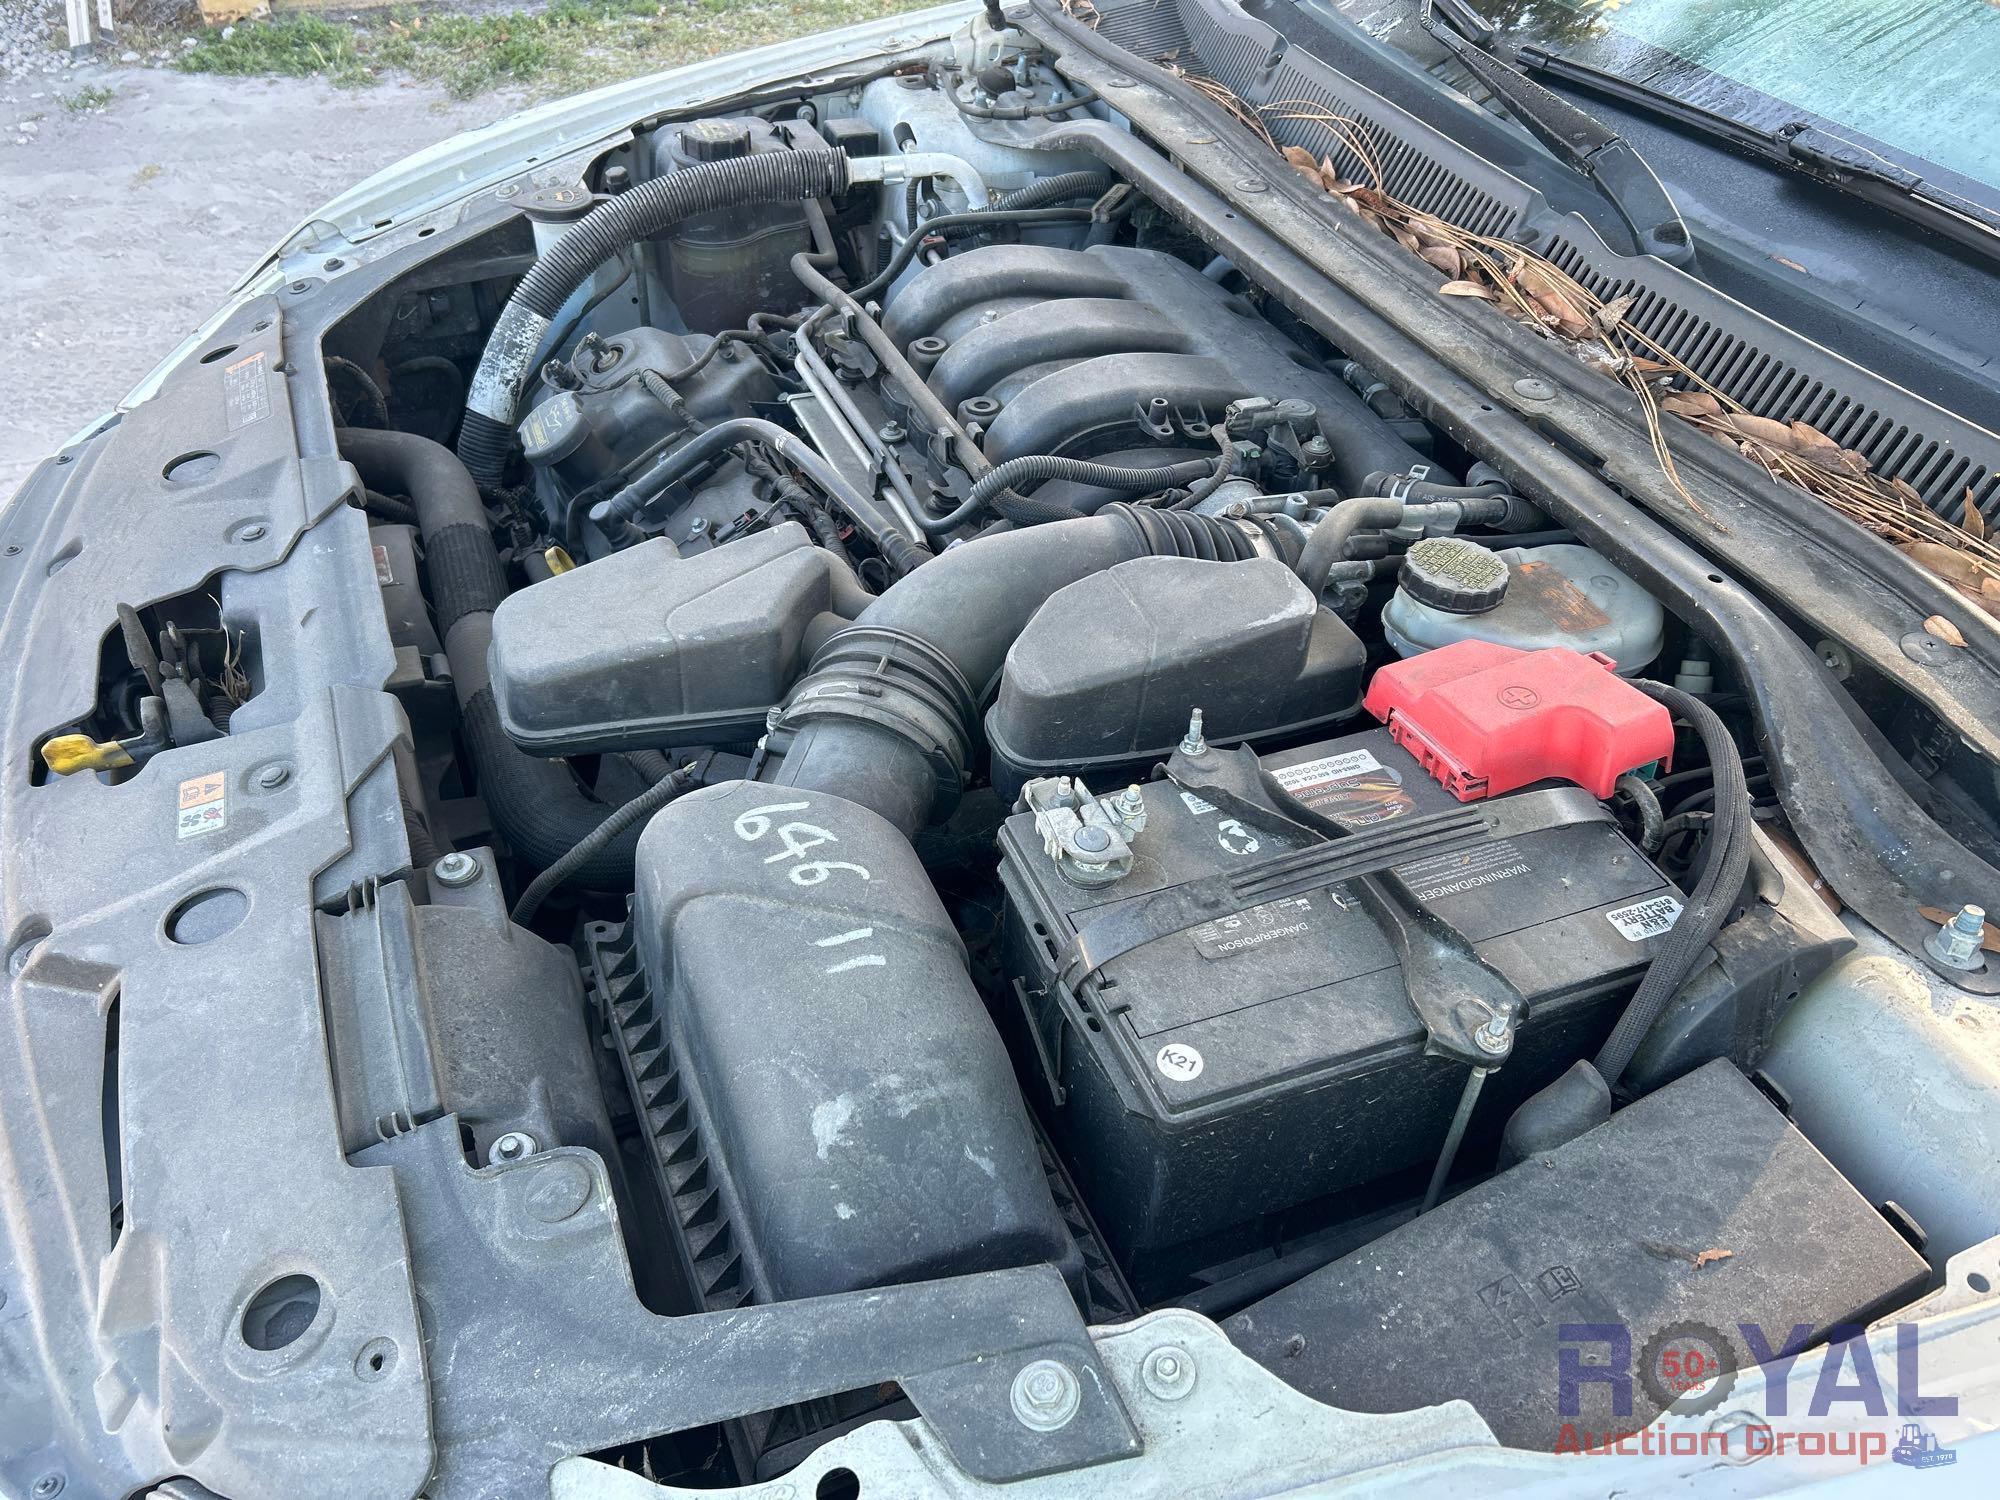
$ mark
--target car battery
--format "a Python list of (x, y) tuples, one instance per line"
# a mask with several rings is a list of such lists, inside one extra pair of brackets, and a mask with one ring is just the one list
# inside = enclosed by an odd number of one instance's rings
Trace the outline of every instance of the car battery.
[[(1016, 1054), (1044, 1080), (1042, 1108), (1108, 1239), (1134, 1275), (1221, 1258), (1255, 1241), (1267, 1216), (1435, 1162), (1469, 1072), (1466, 1064), (1426, 1052), (1427, 1033), (1408, 995), (1395, 947), (1347, 882), (1292, 895), (1165, 935), (1121, 954), (1073, 983), (1060, 976), (1061, 955), (1077, 930), (1170, 886), (1212, 877), (1286, 852), (1277, 840), (1164, 779), (1143, 786), (1144, 827), (1130, 838), (1130, 870), (1106, 885), (1077, 885), (1050, 854), (1031, 810), (1011, 815), (1000, 830), (1001, 876), (1008, 900), (1002, 959), (1016, 987)], [(1517, 1104), (1599, 1045), (1682, 904), (1672, 883), (1610, 821), (1562, 822), (1390, 867), (1410, 900), (1450, 927), (1523, 1001), (1512, 1054), (1485, 1082), (1460, 1161), (1490, 1160), (1501, 1126)], [(1354, 832), (1462, 806), (1383, 728), (1266, 756), (1260, 762), (1297, 801)]]

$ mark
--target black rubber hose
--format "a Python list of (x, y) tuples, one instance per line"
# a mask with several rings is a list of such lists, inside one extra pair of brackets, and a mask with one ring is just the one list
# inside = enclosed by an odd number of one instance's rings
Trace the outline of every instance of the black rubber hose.
[(538, 912), (544, 900), (576, 872), (587, 867), (594, 858), (614, 840), (696, 785), (697, 779), (690, 768), (672, 771), (616, 810), (561, 857), (541, 872), (522, 892), (511, 913), (511, 921), (524, 925)]
[(1085, 196), (1099, 197), (1113, 185), (1114, 179), (1107, 173), (1089, 170), (1082, 170), (1057, 174), (1039, 179), (1023, 187), (1004, 194), (994, 203), (993, 208), (1002, 211), (1033, 209), (1062, 203)]
[(1362, 530), (1393, 527), (1402, 520), (1404, 502), (1376, 496), (1361, 496), (1338, 502), (1314, 527), (1296, 565), (1296, 573), (1316, 597), (1325, 589), (1332, 566), (1343, 560), (1347, 543)]
[(513, 432), (519, 398), (532, 372), (532, 363), (550, 323), (570, 297), (601, 264), (626, 246), (653, 237), (694, 214), (745, 204), (814, 199), (841, 193), (847, 185), (847, 156), (835, 150), (761, 152), (745, 157), (698, 164), (646, 182), (600, 205), (582, 218), (540, 257), (521, 280), (494, 327), (468, 391), (467, 406), (458, 441), (458, 454), (480, 485), (498, 485)]
[(1649, 855), (1657, 853), (1664, 841), (1665, 827), (1664, 815), (1658, 796), (1651, 783), (1641, 776), (1627, 773), (1616, 780), (1615, 791), (1625, 796), (1633, 805), (1640, 820), (1635, 841), (1643, 852)]
[[(1233, 562), (1258, 555), (1260, 530), (1189, 512), (1162, 511), (1115, 502), (1096, 514), (1022, 530), (992, 533), (944, 552), (931, 564), (890, 587), (823, 647), (783, 713), (797, 733), (781, 758), (766, 765), (760, 777), (778, 784), (829, 791), (868, 806), (910, 834), (934, 808), (939, 775), (935, 748), (912, 737), (906, 726), (936, 719), (922, 711), (949, 696), (917, 680), (921, 674), (897, 664), (893, 648), (883, 650), (870, 677), (869, 716), (826, 716), (839, 692), (851, 693), (860, 655), (852, 641), (915, 643), (900, 654), (901, 663), (924, 659), (959, 685), (968, 706), (999, 671), (1007, 652), (1035, 612), (1060, 588), (1125, 561), (1154, 554)], [(959, 752), (970, 753), (976, 722), (958, 724)]]
[[(425, 547), (430, 599), (461, 703), (461, 737), (493, 821), (515, 855), (537, 869), (547, 868), (573, 849), (615, 810), (585, 794), (563, 762), (527, 755), (504, 734), (488, 682), (487, 650), (491, 640), (491, 613), (508, 593), (484, 506), (467, 467), (446, 447), (414, 434), (346, 428), (335, 434), (341, 454), (358, 469), (368, 487), (407, 494), (415, 506)], [(569, 873), (580, 883), (596, 889), (622, 890), (631, 884), (638, 828), (633, 826)]]
[(1672, 686), (1636, 679), (1633, 685), (1695, 728), (1712, 769), (1715, 797), (1711, 841), (1703, 871), (1675, 925), (1663, 939), (1639, 985), (1596, 1058), (1595, 1068), (1614, 1088), (1653, 1026), (1700, 962), (1740, 894), (1747, 875), (1753, 836), (1753, 818), (1745, 773), (1737, 747), (1724, 722), (1707, 703)]
[(1011, 493), (1014, 485), (1057, 480), (1135, 494), (1150, 494), (1208, 479), (1216, 465), (1210, 460), (1195, 460), (1165, 465), (1138, 467), (1100, 463), (1055, 455), (1025, 455), (1002, 463), (975, 482), (953, 517), (971, 518), (989, 505), (1004, 518), (1020, 527), (1075, 517), (1083, 513), (1064, 504)]
[(1091, 219), (1091, 210), (1081, 208), (1047, 208), (1006, 210), (989, 208), (939, 216), (924, 223), (920, 232), (908, 235), (890, 258), (868, 282), (853, 289), (851, 295), (858, 301), (865, 301), (878, 295), (893, 283), (932, 235), (950, 231), (1007, 225), (1019, 226), (1046, 223), (1088, 223)]
[(415, 509), (405, 502), (372, 490), (365, 490), (362, 508), (371, 517), (394, 524), (413, 525), (416, 521)]
[[(1099, 198), (1113, 186), (1114, 178), (1100, 171), (1084, 170), (1051, 175), (997, 197), (986, 212), (1015, 213), (1061, 204), (1083, 197)], [(936, 219), (921, 227), (925, 233), (943, 233), (947, 239), (961, 239), (978, 232), (978, 225), (964, 225), (938, 230), (941, 219)]]

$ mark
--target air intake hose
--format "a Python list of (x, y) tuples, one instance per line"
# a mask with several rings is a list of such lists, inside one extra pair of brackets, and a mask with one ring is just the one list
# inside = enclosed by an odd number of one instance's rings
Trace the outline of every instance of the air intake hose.
[(568, 230), (524, 275), (495, 325), (468, 390), (467, 405), (457, 444), (458, 454), (481, 487), (498, 484), (515, 424), (518, 401), (532, 372), (532, 362), (554, 317), (573, 293), (615, 252), (637, 241), (654, 237), (692, 215), (747, 204), (813, 199), (843, 192), (848, 180), (848, 158), (839, 151), (768, 152), (691, 166), (645, 183), (597, 207)]
[[(617, 810), (588, 797), (561, 761), (527, 755), (502, 730), (488, 679), (487, 661), (492, 612), (508, 592), (484, 506), (465, 465), (445, 447), (415, 434), (345, 428), (336, 434), (339, 449), (371, 489), (408, 495), (415, 508), (424, 545), (430, 599), (460, 702), (462, 738), (478, 779), (478, 789), (512, 852), (539, 870), (563, 858)], [(569, 872), (571, 882), (597, 889), (626, 889), (632, 884), (634, 852), (643, 824), (637, 822)]]
[(866, 805), (909, 833), (949, 811), (961, 789), (977, 737), (978, 700), (1032, 616), (1060, 588), (1125, 561), (1153, 555), (1236, 561), (1282, 549), (1282, 534), (1257, 524), (1119, 503), (1087, 516), (987, 536), (952, 549), (889, 588), (848, 627), (827, 640), (773, 722), (769, 745), (776, 753), (759, 776), (776, 784), (823, 790)]

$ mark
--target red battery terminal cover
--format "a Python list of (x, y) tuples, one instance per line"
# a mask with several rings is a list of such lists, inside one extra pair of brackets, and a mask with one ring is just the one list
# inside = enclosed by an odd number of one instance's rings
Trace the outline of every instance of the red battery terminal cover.
[(1378, 669), (1370, 683), (1363, 706), (1460, 801), (1479, 800), (1551, 778), (1573, 782), (1608, 799), (1620, 774), (1670, 757), (1675, 735), (1668, 710), (1617, 675), (1610, 657), (1560, 648), (1530, 651), (1468, 639)]

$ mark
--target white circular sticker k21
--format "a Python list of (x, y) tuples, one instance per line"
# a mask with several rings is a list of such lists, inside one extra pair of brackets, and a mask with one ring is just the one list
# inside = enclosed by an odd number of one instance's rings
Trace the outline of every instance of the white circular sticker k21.
[(1156, 1065), (1161, 1074), (1171, 1080), (1183, 1082), (1190, 1081), (1199, 1076), (1203, 1070), (1204, 1062), (1198, 1050), (1185, 1044), (1170, 1043), (1161, 1047), (1156, 1055)]

